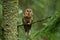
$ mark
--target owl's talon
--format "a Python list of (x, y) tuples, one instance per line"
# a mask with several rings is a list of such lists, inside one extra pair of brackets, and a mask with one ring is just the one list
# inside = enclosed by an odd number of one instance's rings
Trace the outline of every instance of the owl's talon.
[(30, 24), (29, 22), (28, 24)]

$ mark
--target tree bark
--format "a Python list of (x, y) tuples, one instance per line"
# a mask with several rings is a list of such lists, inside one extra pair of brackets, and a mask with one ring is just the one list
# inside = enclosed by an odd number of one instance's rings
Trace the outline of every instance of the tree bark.
[(3, 21), (4, 19), (3, 24), (3, 30), (2, 28), (3, 34), (2, 33), (3, 37), (2, 40), (18, 40), (17, 35), (18, 35), (17, 30), (17, 24), (18, 12), (18, 0), (3, 0), (3, 11), (2, 9), (3, 13)]

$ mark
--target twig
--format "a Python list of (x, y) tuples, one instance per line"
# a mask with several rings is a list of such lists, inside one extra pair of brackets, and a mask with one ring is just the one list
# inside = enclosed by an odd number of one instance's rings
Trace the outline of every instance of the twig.
[[(46, 18), (41, 20), (38, 20), (34, 22), (31, 23), (33, 24), (39, 22), (41, 22), (48, 19), (49, 18), (51, 18), (51, 16), (50, 16)], [(22, 24), (20, 24), (16, 27), (23, 26), (23, 24)]]
[(33, 22), (31, 23), (33, 24), (39, 22), (41, 22), (48, 19), (48, 18), (52, 18), (50, 17), (52, 16), (48, 17), (44, 19)]

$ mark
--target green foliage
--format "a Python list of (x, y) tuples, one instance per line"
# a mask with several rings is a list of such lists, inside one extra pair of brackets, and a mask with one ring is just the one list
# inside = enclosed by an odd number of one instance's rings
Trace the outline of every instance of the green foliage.
[[(0, 40), (1, 40), (2, 36), (2, 35), (1, 31), (2, 33), (1, 28), (2, 30), (1, 25), (3, 19), (2, 18), (2, 6), (0, 2)], [(1, 0), (0, 1), (1, 3)]]
[[(60, 0), (32, 0), (29, 2), (28, 0), (21, 2), (25, 4), (26, 5), (25, 6), (22, 4), (19, 4), (24, 6), (22, 8), (26, 8), (24, 7), (26, 6), (33, 9), (34, 17), (34, 21), (35, 21), (45, 18), (49, 16), (51, 16), (51, 18), (47, 20), (42, 23), (41, 22), (33, 24), (33, 25), (30, 31), (31, 35), (29, 36), (31, 40), (43, 40), (44, 38), (42, 37), (46, 36), (48, 40), (59, 40), (60, 38), (59, 39), (60, 36), (56, 36), (60, 33), (59, 31), (60, 25), (60, 4), (59, 6)], [(34, 3), (30, 4), (30, 2), (32, 2)], [(25, 3), (25, 2), (26, 2), (27, 3)]]
[[(19, 40), (26, 40), (27, 38), (31, 40), (44, 40), (44, 36), (45, 37), (49, 40), (60, 40), (60, 0), (19, 0), (19, 13), (20, 11), (18, 18), (18, 24), (21, 24), (22, 22), (22, 16), (24, 12), (25, 9), (28, 8), (32, 8), (33, 12), (34, 16), (33, 14), (34, 20), (32, 21), (35, 21), (45, 18), (49, 16), (51, 16), (51, 18), (46, 20), (42, 22), (36, 23), (32, 25), (32, 28), (31, 28), (29, 37), (26, 37), (24, 30), (24, 27), (22, 26), (21, 25), (18, 29), (19, 36), (18, 34), (19, 38)], [(0, 24), (2, 21), (2, 5), (0, 3)]]
[(2, 5), (0, 3), (0, 25), (2, 21)]

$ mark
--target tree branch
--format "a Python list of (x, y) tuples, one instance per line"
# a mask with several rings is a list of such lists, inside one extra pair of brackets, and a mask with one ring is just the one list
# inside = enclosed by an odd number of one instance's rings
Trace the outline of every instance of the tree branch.
[[(39, 22), (41, 22), (48, 19), (49, 18), (51, 18), (51, 16), (50, 16), (46, 18), (41, 20), (38, 20), (34, 22), (31, 23), (33, 24)], [(23, 24), (22, 24), (20, 24), (16, 27), (23, 26)]]

